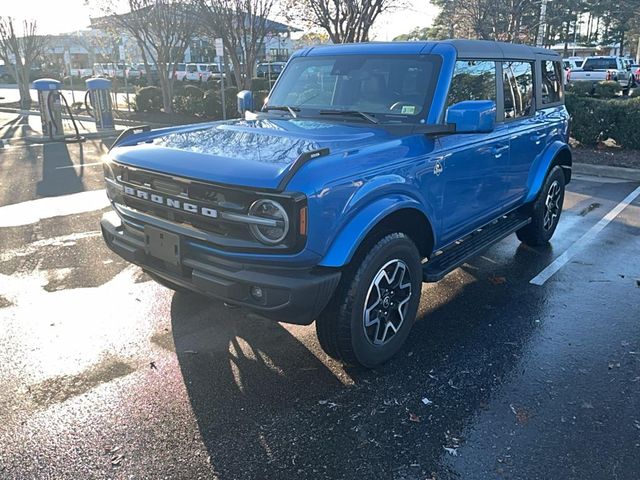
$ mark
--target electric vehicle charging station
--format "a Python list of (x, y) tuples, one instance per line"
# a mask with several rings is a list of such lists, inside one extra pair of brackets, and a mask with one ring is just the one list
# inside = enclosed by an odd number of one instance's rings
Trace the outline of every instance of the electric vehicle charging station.
[(52, 139), (62, 139), (64, 136), (62, 121), (62, 107), (60, 94), (61, 82), (54, 79), (45, 78), (33, 81), (33, 87), (38, 91), (38, 99), (43, 135)]
[(85, 104), (89, 113), (95, 120), (97, 130), (111, 130), (115, 128), (113, 118), (111, 96), (110, 98), (111, 81), (103, 78), (92, 78), (86, 80), (87, 92), (85, 96)]

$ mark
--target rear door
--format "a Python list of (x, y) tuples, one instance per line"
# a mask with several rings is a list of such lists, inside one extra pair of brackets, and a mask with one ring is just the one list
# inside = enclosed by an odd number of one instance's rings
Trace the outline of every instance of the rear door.
[(534, 162), (543, 152), (546, 146), (549, 134), (548, 125), (543, 113), (536, 111), (535, 79), (536, 71), (534, 61), (513, 60), (505, 60), (502, 65), (504, 112), (505, 121), (509, 128), (511, 153), (507, 173), (507, 189), (504, 201), (507, 206), (512, 206), (522, 200), (526, 194), (528, 177)]

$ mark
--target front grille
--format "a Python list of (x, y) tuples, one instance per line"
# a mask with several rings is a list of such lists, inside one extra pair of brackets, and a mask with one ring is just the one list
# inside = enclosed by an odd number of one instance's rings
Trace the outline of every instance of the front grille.
[[(306, 236), (298, 234), (299, 209), (306, 204), (306, 197), (302, 195), (268, 194), (255, 191), (216, 185), (130, 167), (112, 162), (113, 173), (124, 188), (121, 201), (127, 207), (140, 213), (193, 228), (209, 235), (211, 244), (221, 247), (241, 251), (264, 251), (295, 252), (301, 250), (306, 242)], [(289, 233), (281, 244), (270, 246), (264, 245), (255, 238), (246, 222), (238, 221), (238, 216), (248, 216), (250, 207), (257, 199), (274, 198), (283, 205), (289, 214), (290, 226)], [(186, 204), (194, 208), (196, 213), (188, 211)]]

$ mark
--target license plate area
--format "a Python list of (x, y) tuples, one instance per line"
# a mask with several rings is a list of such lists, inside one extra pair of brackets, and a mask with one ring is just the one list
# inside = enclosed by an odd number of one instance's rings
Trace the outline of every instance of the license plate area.
[(145, 250), (147, 254), (164, 261), (173, 265), (179, 265), (181, 256), (180, 241), (179, 236), (170, 232), (147, 225), (144, 226), (145, 242)]

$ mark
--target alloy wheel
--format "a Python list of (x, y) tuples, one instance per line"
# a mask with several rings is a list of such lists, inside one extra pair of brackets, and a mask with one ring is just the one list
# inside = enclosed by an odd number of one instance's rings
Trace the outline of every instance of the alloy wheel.
[(389, 342), (400, 329), (404, 323), (407, 310), (412, 293), (411, 276), (407, 263), (399, 259), (393, 259), (380, 268), (371, 283), (367, 294), (363, 316), (363, 326), (366, 338), (375, 346), (382, 346)]
[(561, 194), (561, 190), (559, 182), (556, 179), (549, 188), (545, 202), (545, 208), (543, 218), (543, 228), (547, 231), (551, 230), (555, 223), (560, 213), (561, 208), (560, 204)]

